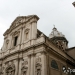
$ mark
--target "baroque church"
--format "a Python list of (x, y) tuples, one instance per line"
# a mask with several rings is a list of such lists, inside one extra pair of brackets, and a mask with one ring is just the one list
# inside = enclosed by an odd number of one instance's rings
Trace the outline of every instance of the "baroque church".
[[(19, 16), (12, 22), (10, 28), (9, 26), (9, 30), (8, 28), (3, 35), (4, 37), (4, 42), (0, 52), (0, 75), (75, 75), (74, 71), (75, 67), (75, 47), (68, 48), (68, 41), (65, 36), (54, 27), (52, 30), (52, 32), (48, 35), (50, 36), (47, 36), (39, 30), (37, 28), (37, 23), (39, 19), (40, 18), (36, 15), (30, 15), (28, 16)], [(71, 68), (71, 73), (70, 71)]]

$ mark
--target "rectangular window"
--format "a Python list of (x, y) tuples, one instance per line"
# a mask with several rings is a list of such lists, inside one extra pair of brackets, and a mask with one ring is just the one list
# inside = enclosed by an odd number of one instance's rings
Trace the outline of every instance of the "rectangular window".
[(18, 45), (17, 44), (18, 37), (17, 35), (14, 39), (14, 46)]

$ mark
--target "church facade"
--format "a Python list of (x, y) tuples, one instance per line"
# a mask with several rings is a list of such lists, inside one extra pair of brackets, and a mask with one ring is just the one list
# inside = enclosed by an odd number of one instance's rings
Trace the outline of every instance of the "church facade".
[(51, 33), (48, 38), (44, 33), (43, 33), (39, 30), (37, 28), (37, 22), (39, 19), (40, 18), (36, 15), (31, 15), (27, 16), (20, 16), (15, 19), (12, 23), (10, 27), (6, 31), (3, 35), (4, 35), (4, 41), (0, 54), (0, 75), (56, 75), (54, 74), (59, 75), (75, 75), (74, 72), (70, 72), (70, 69), (75, 69), (75, 47), (71, 48), (68, 48), (68, 42), (64, 35), (60, 32), (54, 27)]

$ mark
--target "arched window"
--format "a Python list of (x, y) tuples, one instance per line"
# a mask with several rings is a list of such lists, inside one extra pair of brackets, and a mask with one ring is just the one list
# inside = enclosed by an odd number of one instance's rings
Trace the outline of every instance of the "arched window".
[(51, 67), (57, 69), (58, 69), (58, 66), (55, 60), (52, 60), (51, 63)]

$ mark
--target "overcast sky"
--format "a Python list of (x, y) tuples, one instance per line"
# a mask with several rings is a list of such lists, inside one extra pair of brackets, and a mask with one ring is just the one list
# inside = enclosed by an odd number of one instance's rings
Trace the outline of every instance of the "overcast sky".
[(74, 3), (74, 0), (0, 0), (0, 48), (2, 47), (3, 43), (3, 38), (4, 40), (3, 34), (11, 24), (16, 17), (20, 15), (20, 16), (24, 16), (31, 15), (35, 14), (40, 18), (37, 24), (38, 24), (37, 26), (39, 30), (43, 32), (45, 35), (49, 36), (49, 35), (51, 32), (54, 24), (55, 26), (58, 30), (59, 31), (63, 33), (68, 41), (69, 41), (69, 47), (71, 47), (75, 46), (75, 9), (72, 4), (73, 1)]

